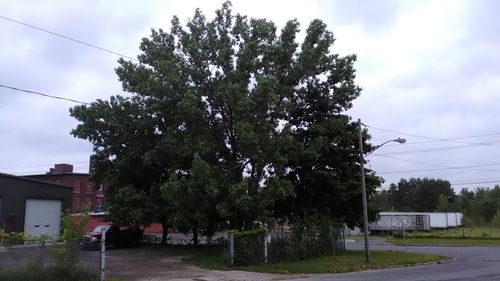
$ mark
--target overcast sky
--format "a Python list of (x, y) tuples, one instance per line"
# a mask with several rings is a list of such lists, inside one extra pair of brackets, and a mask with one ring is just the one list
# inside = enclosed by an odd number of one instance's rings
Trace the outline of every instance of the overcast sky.
[[(326, 22), (337, 39), (334, 51), (343, 55), (356, 54), (357, 83), (363, 88), (362, 94), (349, 112), (354, 121), (359, 118), (369, 127), (375, 145), (400, 137), (408, 139), (405, 145), (389, 143), (368, 157), (370, 167), (386, 179), (383, 187), (407, 177), (430, 177), (448, 179), (457, 191), (464, 187), (489, 186), (500, 184), (500, 120), (496, 115), (500, 106), (500, 28), (500, 1), (421, 1), (346, 0), (336, 1), (234, 1), (232, 10), (256, 18), (264, 17), (274, 21), (280, 29), (288, 19), (298, 18), (303, 31), (312, 19), (319, 18)], [(118, 56), (61, 38), (0, 18), (0, 84), (90, 102), (98, 98), (105, 99), (122, 92), (115, 72)], [(0, 15), (136, 58), (141, 38), (149, 36), (151, 27), (169, 29), (172, 16), (177, 14), (184, 23), (198, 6), (211, 19), (223, 1), (34, 1), (14, 1), (0, 0)], [(56, 163), (70, 163), (80, 172), (86, 172), (92, 145), (69, 134), (78, 122), (69, 116), (69, 108), (76, 104), (0, 88), (0, 172), (20, 175), (45, 172)]]

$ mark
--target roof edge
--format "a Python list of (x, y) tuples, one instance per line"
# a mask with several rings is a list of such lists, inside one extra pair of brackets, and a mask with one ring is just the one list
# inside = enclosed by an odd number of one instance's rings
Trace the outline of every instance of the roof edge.
[(27, 181), (32, 182), (41, 183), (47, 185), (55, 186), (56, 187), (60, 187), (73, 190), (73, 188), (74, 187), (65, 185), (57, 184), (41, 180), (34, 179), (27, 177), (22, 176), (18, 176), (10, 174), (2, 173), (0, 171), (0, 177), (14, 178), (15, 179)]

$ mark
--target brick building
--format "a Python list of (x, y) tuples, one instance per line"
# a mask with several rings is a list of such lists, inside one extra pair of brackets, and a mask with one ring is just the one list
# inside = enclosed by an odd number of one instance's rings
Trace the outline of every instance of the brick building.
[(44, 174), (26, 175), (26, 177), (61, 185), (69, 186), (73, 187), (72, 206), (72, 211), (78, 211), (85, 206), (89, 206), (91, 211), (98, 212), (102, 211), (102, 207), (105, 199), (104, 200), (105, 185), (101, 184), (97, 185), (97, 184), (89, 180), (90, 174), (88, 173), (77, 173), (73, 172), (73, 165), (67, 164), (55, 164), (53, 169), (51, 167), (48, 173)]

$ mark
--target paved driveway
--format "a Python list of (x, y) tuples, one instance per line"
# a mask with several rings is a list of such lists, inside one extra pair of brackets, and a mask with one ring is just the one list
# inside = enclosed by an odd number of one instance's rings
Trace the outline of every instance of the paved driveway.
[[(186, 247), (145, 247), (129, 249), (108, 249), (107, 254), (107, 273), (124, 281), (133, 280), (140, 281), (181, 280), (186, 281), (241, 280), (269, 281), (273, 280), (334, 281), (425, 281), (429, 280), (444, 281), (456, 280), (460, 281), (477, 280), (500, 280), (500, 247), (430, 247), (410, 246), (404, 247), (387, 245), (381, 239), (371, 242), (372, 249), (391, 249), (402, 251), (429, 253), (453, 257), (451, 261), (440, 264), (436, 264), (340, 274), (331, 274), (311, 275), (307, 279), (300, 275), (286, 275), (266, 274), (236, 271), (214, 271), (202, 269), (179, 262), (182, 257), (193, 253), (197, 250)], [(21, 248), (15, 250), (15, 255), (6, 251), (0, 251), (0, 268), (8, 269), (23, 265), (32, 258), (36, 248)], [(83, 251), (81, 255), (81, 264), (97, 273), (99, 264), (99, 251)], [(356, 242), (347, 244), (349, 249), (363, 249), (363, 242)], [(46, 262), (50, 262), (50, 254), (46, 253)]]
[[(111, 248), (106, 250), (106, 271), (108, 276), (118, 277), (122, 281), (161, 281), (165, 280), (174, 281), (213, 281), (217, 280), (232, 281), (242, 281), (247, 280), (264, 281), (279, 280), (293, 278), (293, 275), (281, 275), (258, 273), (239, 271), (225, 271), (209, 270), (203, 269), (180, 262), (183, 257), (199, 252), (200, 250), (195, 248), (178, 246), (171, 246), (163, 247), (159, 246), (153, 246), (124, 249), (115, 249)], [(33, 260), (33, 258), (36, 254), (41, 253), (36, 247), (17, 247), (12, 251), (7, 251), (0, 248), (0, 269), (5, 269), (10, 270), (23, 267)], [(80, 265), (92, 272), (99, 273), (99, 251), (81, 251), (80, 256)], [(46, 266), (50, 264), (52, 260), (51, 255), (47, 248), (42, 252)]]
[[(314, 281), (324, 281), (328, 280), (341, 281), (429, 281), (449, 281), (453, 280), (462, 281), (467, 281), (500, 280), (500, 247), (433, 247), (411, 246), (393, 246), (386, 244), (380, 240), (372, 241), (371, 249), (377, 249), (382, 250), (393, 249), (399, 251), (403, 251), (427, 253), (447, 256), (453, 258), (451, 261), (439, 264), (434, 264), (418, 266), (397, 268), (340, 274), (328, 274), (315, 276), (310, 278), (298, 279), (293, 280)], [(363, 242), (349, 243), (347, 248), (354, 249), (364, 249)]]

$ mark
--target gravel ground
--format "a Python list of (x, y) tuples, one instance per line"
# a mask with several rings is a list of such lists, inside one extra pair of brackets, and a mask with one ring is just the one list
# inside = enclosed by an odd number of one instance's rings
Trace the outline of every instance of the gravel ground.
[[(126, 249), (115, 249), (111, 248), (106, 250), (106, 275), (119, 278), (122, 281), (161, 281), (165, 280), (188, 281), (211, 281), (220, 280), (227, 281), (231, 280), (238, 281), (248, 280), (265, 281), (291, 279), (312, 276), (314, 275), (287, 275), (256, 273), (241, 271), (228, 271), (208, 270), (189, 265), (181, 262), (181, 258), (197, 253), (197, 250), (188, 246), (170, 246), (164, 247), (159, 246), (148, 246)], [(10, 270), (16, 268), (22, 267), (29, 263), (39, 250), (35, 247), (18, 247), (9, 252), (4, 249), (0, 249), (0, 269), (5, 269)], [(91, 271), (99, 273), (99, 251), (81, 251), (80, 259), (81, 265)], [(46, 250), (43, 252), (45, 264), (50, 264), (52, 259), (50, 253)]]

